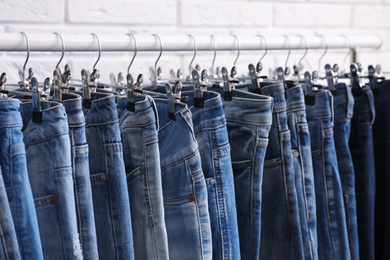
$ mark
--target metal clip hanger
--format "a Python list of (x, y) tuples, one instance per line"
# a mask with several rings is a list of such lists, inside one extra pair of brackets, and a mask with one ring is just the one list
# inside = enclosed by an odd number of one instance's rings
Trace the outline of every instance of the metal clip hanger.
[(221, 71), (223, 80), (223, 99), (226, 101), (231, 101), (232, 99), (232, 88), (233, 90), (232, 80), (228, 74), (226, 67), (222, 67)]
[(0, 77), (0, 98), (3, 98), (8, 96), (5, 90), (7, 79), (6, 73), (4, 72), (3, 72)]
[[(304, 74), (304, 86), (303, 90), (305, 95), (305, 104), (308, 105), (314, 105), (315, 103), (315, 98), (313, 94), (313, 89), (312, 78), (310, 72), (306, 71)], [(317, 71), (314, 71), (313, 74), (314, 78), (318, 77), (318, 75)]]
[[(199, 108), (203, 108), (204, 106), (204, 100), (202, 90), (202, 86), (201, 86), (203, 82), (201, 82), (200, 76), (198, 71), (197, 70), (193, 70), (192, 73), (193, 82), (194, 94), (194, 106)], [(203, 75), (202, 75), (203, 77), (205, 76)]]
[(326, 75), (327, 83), (328, 90), (333, 92), (337, 89), (335, 87), (333, 74), (332, 67), (331, 68), (330, 64), (326, 64), (325, 67), (325, 71)]
[(165, 84), (166, 97), (167, 95), (168, 108), (169, 112), (168, 113), (170, 119), (176, 121), (175, 112), (176, 114), (175, 102), (176, 104), (175, 99), (172, 92), (172, 88), (170, 84), (168, 83)]
[(34, 77), (32, 77), (31, 82), (31, 87), (32, 99), (33, 103), (32, 104), (33, 108), (32, 117), (32, 121), (36, 123), (42, 123), (42, 117), (41, 102), (40, 104), (41, 98), (41, 94), (38, 88), (38, 82), (36, 78)]
[(332, 68), (333, 72), (334, 83), (336, 84), (338, 83), (339, 73), (338, 75), (339, 71), (339, 66), (336, 62), (336, 64), (334, 64)]
[(27, 78), (25, 76), (25, 72), (26, 66), (28, 62), (30, 54), (30, 45), (29, 40), (25, 32), (20, 32), (23, 36), (25, 38), (27, 50), (27, 55), (22, 70), (19, 70), (19, 74), (20, 80), (18, 84), (22, 90), (23, 91), (29, 91), (32, 77), (33, 77), (34, 73), (33, 69), (31, 67), (28, 72), (29, 74)]
[(128, 74), (127, 75), (127, 86), (128, 98), (127, 109), (130, 111), (134, 112), (135, 110), (135, 103), (136, 97), (137, 95), (142, 93), (143, 74), (139, 74), (137, 78), (137, 80), (135, 84), (133, 84), (133, 79), (130, 73)]

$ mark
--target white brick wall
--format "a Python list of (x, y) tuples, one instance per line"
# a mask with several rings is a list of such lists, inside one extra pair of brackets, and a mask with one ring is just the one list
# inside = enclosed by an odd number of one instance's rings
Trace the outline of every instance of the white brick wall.
[[(196, 35), (253, 35), (257, 34), (268, 35), (312, 35), (316, 34), (333, 35), (347, 34), (351, 35), (380, 34), (383, 40), (383, 46), (378, 50), (360, 50), (359, 59), (365, 68), (370, 64), (381, 63), (384, 70), (390, 73), (390, 15), (390, 0), (293, 0), (212, 0), (208, 1), (188, 0), (99, 0), (92, 1), (80, 0), (6, 0), (1, 2), (0, 33), (6, 32), (47, 33), (57, 32), (62, 33), (132, 34), (139, 35), (155, 33), (162, 35), (184, 35), (188, 33)], [(109, 82), (109, 73), (125, 72), (133, 54), (132, 53), (103, 53), (98, 66), (101, 73), (101, 81)], [(27, 67), (34, 67), (36, 76), (41, 80), (50, 75), (60, 56), (60, 53), (32, 53)], [(0, 53), (0, 72), (7, 72), (10, 84), (19, 81), (17, 70), (23, 66), (25, 53)], [(192, 53), (163, 53), (159, 63), (162, 67), (164, 76), (169, 76), (169, 70), (181, 68), (186, 76)], [(80, 78), (80, 72), (82, 68), (92, 69), (98, 53), (66, 53), (61, 68), (66, 63), (71, 64), (74, 78)], [(132, 67), (132, 74), (144, 73), (148, 79), (149, 67), (153, 65), (159, 53), (139, 53)], [(266, 71), (277, 66), (284, 66), (287, 50), (282, 51), (269, 51), (263, 62)], [(248, 63), (256, 63), (264, 52), (260, 51), (242, 52), (237, 64), (239, 74), (246, 73)], [(346, 50), (329, 50), (327, 55), (322, 60), (322, 67), (327, 63), (338, 63), (342, 68)], [(304, 69), (311, 71), (318, 68), (318, 59), (321, 55), (322, 50), (311, 50), (303, 61)], [(216, 66), (224, 66), (231, 67), (236, 55), (235, 51), (217, 53)], [(200, 64), (202, 68), (210, 68), (213, 55), (211, 52), (199, 52), (194, 64)], [(288, 63), (291, 67), (298, 62), (304, 50), (293, 50)]]

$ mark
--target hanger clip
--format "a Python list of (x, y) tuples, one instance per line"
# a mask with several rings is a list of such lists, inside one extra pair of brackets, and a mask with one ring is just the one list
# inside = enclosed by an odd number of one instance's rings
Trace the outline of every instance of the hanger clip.
[(53, 78), (54, 96), (54, 100), (57, 101), (61, 102), (62, 100), (62, 89), (63, 91), (62, 84), (63, 84), (62, 80), (62, 76), (60, 71), (58, 70), (60, 69), (57, 69), (53, 71)]
[[(306, 71), (304, 74), (304, 82), (305, 86), (303, 89), (303, 90), (305, 94), (305, 104), (310, 105), (314, 105), (315, 103), (315, 99), (313, 95), (312, 86), (312, 84), (310, 72)], [(314, 72), (313, 73), (314, 75)]]
[[(193, 82), (194, 96), (194, 106), (199, 108), (203, 108), (204, 106), (204, 101), (202, 89), (202, 83), (205, 84), (202, 82), (201, 82), (199, 73), (197, 70), (193, 70), (192, 73)], [(203, 73), (202, 76), (204, 77)]]
[(86, 108), (91, 108), (91, 92), (90, 83), (88, 79), (88, 74), (86, 70), (84, 68), (81, 72), (82, 83), (83, 93), (83, 107)]
[(335, 64), (334, 64), (332, 68), (333, 72), (334, 83), (336, 84), (338, 83), (339, 73), (339, 67), (337, 63)]
[[(284, 88), (286, 88), (285, 73), (285, 72), (282, 67), (278, 67), (276, 71), (277, 79), (278, 82), (283, 84)], [(288, 67), (286, 67), (286, 72), (289, 72), (287, 71)]]
[(331, 68), (330, 64), (326, 64), (325, 67), (326, 77), (328, 86), (328, 90), (334, 92), (336, 89), (334, 83), (332, 67)]
[(29, 68), (29, 76), (26, 78), (24, 78), (24, 74), (21, 69), (20, 71), (19, 69), (19, 74), (21, 81), (18, 82), (18, 83), (20, 87), (24, 91), (30, 91), (31, 80), (34, 75), (34, 72), (32, 68)]
[(142, 93), (143, 74), (139, 74), (137, 78), (137, 82), (134, 84), (133, 83), (133, 78), (131, 74), (128, 74), (127, 76), (127, 80), (128, 98), (127, 109), (130, 111), (134, 112), (135, 110), (135, 102), (136, 96)]
[(172, 88), (170, 84), (168, 83), (165, 84), (165, 88), (167, 99), (169, 112), (168, 113), (170, 119), (176, 121), (175, 113), (176, 113), (175, 103), (175, 99), (172, 92)]
[(232, 99), (232, 88), (234, 88), (232, 82), (233, 84), (232, 80), (228, 74), (226, 67), (222, 67), (221, 72), (222, 73), (223, 85), (224, 90), (223, 91), (223, 99), (226, 101), (231, 101)]
[[(258, 70), (254, 66), (253, 64), (249, 64), (248, 67), (249, 71), (249, 75), (251, 79), (251, 84), (249, 88), (249, 91), (255, 93), (261, 94), (260, 84), (259, 82), (259, 78), (260, 78), (257, 73)], [(257, 67), (262, 63), (260, 63), (259, 62)], [(260, 71), (263, 69), (261, 68), (259, 71)]]
[(5, 89), (7, 80), (7, 76), (5, 72), (3, 72), (0, 77), (0, 98), (5, 97), (7, 97), (6, 91)]
[(41, 98), (41, 94), (38, 88), (38, 82), (36, 78), (34, 77), (32, 77), (31, 82), (31, 89), (33, 105), (32, 120), (33, 122), (38, 123), (42, 123), (42, 117), (41, 102), (40, 104)]

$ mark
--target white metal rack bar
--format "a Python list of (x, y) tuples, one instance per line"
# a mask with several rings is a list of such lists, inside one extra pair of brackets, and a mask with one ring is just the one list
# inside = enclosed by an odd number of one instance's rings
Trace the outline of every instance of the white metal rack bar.
[[(374, 35), (346, 36), (325, 36), (328, 49), (344, 49), (369, 48), (376, 49), (382, 47), (382, 40), (380, 36)], [(64, 34), (62, 35), (66, 48), (66, 52), (77, 52), (98, 51), (98, 45), (96, 39), (90, 34)], [(30, 51), (62, 51), (61, 42), (58, 36), (54, 34), (40, 34), (26, 33), (30, 44)], [(98, 35), (102, 51), (134, 51), (135, 45), (133, 39), (127, 35)], [(188, 35), (168, 36), (160, 35), (163, 46), (163, 51), (194, 51), (193, 42)], [(15, 52), (26, 52), (26, 42), (22, 34), (18, 33), (0, 33), (0, 51)], [(240, 44), (241, 50), (265, 50), (266, 46), (264, 41), (258, 36), (255, 35), (251, 36), (238, 36)], [(160, 46), (158, 40), (152, 35), (135, 35), (138, 47), (138, 51), (160, 51)], [(234, 36), (221, 36), (217, 35), (215, 39), (218, 51), (232, 51), (237, 50), (237, 42)], [(284, 36), (265, 36), (268, 44), (268, 50), (282, 50), (289, 49), (288, 39)], [(214, 51), (214, 44), (211, 36), (198, 36), (194, 36), (199, 51)], [(324, 49), (326, 45), (322, 36), (312, 35), (314, 36), (305, 36), (308, 49)], [(303, 39), (297, 35), (289, 35), (291, 49), (305, 49), (306, 46)]]

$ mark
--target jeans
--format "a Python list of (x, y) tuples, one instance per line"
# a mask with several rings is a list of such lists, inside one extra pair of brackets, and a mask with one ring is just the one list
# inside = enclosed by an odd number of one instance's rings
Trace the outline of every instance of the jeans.
[(32, 117), (33, 106), (31, 102), (22, 103), (20, 109), (23, 120), (23, 125), (24, 141), (26, 149), (27, 163), (28, 173), (35, 204), (44, 258), (47, 259), (82, 259), (82, 253), (77, 226), (72, 171), (71, 154), (67, 116), (64, 108), (61, 104), (54, 102), (45, 102), (41, 101), (42, 115), (42, 122), (33, 122)]
[(4, 99), (0, 99), (0, 145), (1, 153), (0, 162), (2, 169), (2, 176), (4, 180), (4, 184), (6, 188), (9, 205), (15, 226), (16, 235), (19, 245), (20, 255), (22, 259), (43, 259), (42, 245), (40, 240), (38, 224), (32, 191), (28, 177), (27, 167), (25, 146), (23, 142), (23, 134), (21, 130), (23, 126), (22, 118), (19, 111), (20, 101), (15, 99), (8, 98)]
[(1, 173), (1, 167), (0, 170), (0, 228), (0, 244), (1, 242), (0, 251), (0, 260), (8, 260), (21, 259), (17, 238), (17, 237), (11, 212), (7, 197), (6, 188), (4, 184), (3, 177)]
[(98, 259), (98, 251), (93, 206), (89, 167), (88, 146), (85, 133), (85, 120), (82, 108), (82, 100), (79, 95), (67, 93), (63, 93), (63, 105), (65, 108), (67, 115), (69, 127), (69, 133), (72, 161), (72, 169), (74, 189), (74, 193), (76, 208), (78, 230), (80, 237), (80, 241), (84, 259)]
[(334, 141), (333, 132), (333, 97), (329, 91), (321, 90), (314, 93), (314, 104), (306, 104), (307, 121), (308, 121), (310, 134), (315, 186), (316, 196), (317, 218), (318, 251), (319, 259), (331, 259), (344, 260), (351, 259), (347, 231), (343, 195), (340, 177), (338, 169), (337, 158)]
[(194, 135), (191, 111), (182, 103), (177, 103), (176, 106), (175, 120), (171, 120), (168, 115), (168, 107), (167, 100), (161, 99), (155, 99), (160, 127), (158, 132), (164, 206), (166, 227), (168, 235), (169, 255), (170, 260), (212, 259), (212, 238), (208, 205), (207, 187), (202, 169), (200, 156), (197, 142)]
[(297, 191), (295, 185), (294, 165), (290, 138), (291, 136), (287, 121), (286, 104), (284, 88), (282, 84), (274, 82), (263, 82), (261, 88), (261, 94), (273, 97), (274, 101), (272, 116), (272, 123), (269, 135), (269, 144), (265, 155), (263, 185), (262, 198), (262, 205), (260, 259), (304, 259), (304, 255), (301, 226), (299, 216), (299, 208)]
[[(234, 179), (236, 202), (238, 225), (240, 241), (240, 250), (242, 259), (259, 259), (261, 230), (263, 173), (264, 160), (268, 142), (268, 136), (272, 121), (272, 116), (273, 98), (233, 89), (232, 92), (232, 101), (223, 101), (223, 107), (226, 119), (230, 145), (231, 147), (231, 156)], [(211, 88), (212, 90), (220, 92), (222, 95), (223, 90), (219, 88)]]
[(294, 165), (295, 181), (299, 206), (299, 214), (302, 233), (303, 246), (305, 259), (318, 259), (317, 230), (317, 221), (315, 189), (311, 150), (310, 134), (306, 117), (306, 110), (303, 90), (301, 86), (294, 86), (286, 90), (286, 96), (288, 124), (290, 130), (292, 151)]
[(344, 83), (339, 83), (335, 85), (336, 89), (334, 93), (334, 112), (335, 116), (334, 125), (334, 139), (337, 156), (338, 167), (342, 186), (345, 210), (349, 243), (351, 255), (351, 259), (359, 260), (359, 243), (358, 234), (357, 215), (355, 189), (355, 174), (350, 150), (348, 144), (351, 128), (351, 119), (353, 114), (354, 100), (351, 90), (351, 88)]
[[(360, 246), (360, 255), (361, 259), (374, 259), (374, 254), (377, 259), (389, 259), (389, 254), (385, 257), (383, 250), (389, 250), (384, 237), (386, 230), (389, 226), (388, 222), (384, 219), (386, 206), (382, 187), (386, 182), (386, 170), (379, 167), (377, 177), (377, 194), (375, 187), (375, 178), (374, 147), (373, 143), (375, 140), (375, 162), (381, 162), (386, 163), (390, 156), (386, 154), (386, 150), (382, 151), (381, 149), (388, 145), (385, 141), (389, 135), (387, 132), (386, 121), (389, 122), (386, 113), (386, 109), (388, 102), (386, 98), (386, 93), (390, 93), (385, 88), (389, 86), (380, 85), (380, 94), (375, 101), (375, 104), (378, 109), (378, 116), (376, 121), (374, 102), (374, 98), (371, 89), (367, 86), (364, 87), (361, 95), (354, 95), (355, 100), (354, 111), (351, 126), (351, 134), (349, 144), (351, 151), (355, 173), (355, 181), (357, 208), (359, 240)], [(372, 127), (375, 119), (374, 130)], [(390, 174), (390, 167), (387, 171)], [(377, 251), (374, 253), (375, 246)]]
[(223, 259), (240, 260), (240, 250), (237, 220), (236, 201), (234, 181), (230, 152), (230, 148), (225, 116), (223, 110), (221, 96), (217, 93), (209, 91), (203, 91), (204, 104), (203, 107), (194, 107), (194, 94), (192, 90), (191, 92), (183, 92), (182, 95), (188, 97), (187, 104), (192, 114), (193, 127), (196, 139), (198, 143), (202, 164), (202, 169), (204, 173), (208, 190), (208, 201), (212, 233), (213, 251), (213, 259)]
[(132, 221), (132, 228), (134, 243), (134, 251), (135, 259), (162, 259), (160, 260), (169, 259), (167, 230), (165, 224), (163, 197), (161, 177), (160, 160), (160, 156), (158, 142), (158, 122), (157, 113), (154, 101), (150, 96), (141, 95), (136, 98), (135, 111), (130, 111), (126, 109), (127, 101), (127, 97), (118, 99), (119, 108), (124, 108), (124, 112), (121, 115), (119, 122), (123, 145), (125, 166), (127, 177), (128, 192)]
[(95, 221), (97, 237), (99, 257), (101, 259), (134, 259), (132, 230), (128, 192), (123, 156), (123, 152), (115, 99), (112, 94), (98, 93), (92, 93), (91, 108), (84, 108), (85, 119), (86, 123), (86, 136), (89, 149), (89, 163)]

